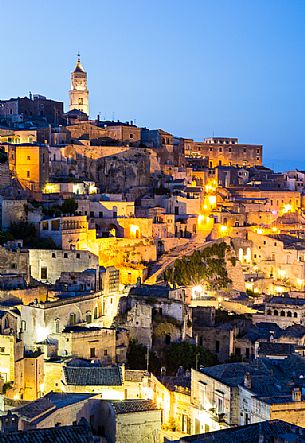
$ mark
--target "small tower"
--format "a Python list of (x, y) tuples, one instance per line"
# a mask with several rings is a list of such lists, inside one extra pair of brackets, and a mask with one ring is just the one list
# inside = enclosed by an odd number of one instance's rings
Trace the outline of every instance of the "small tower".
[(70, 111), (75, 109), (79, 110), (88, 115), (89, 115), (89, 105), (88, 100), (89, 92), (87, 88), (87, 74), (84, 69), (80, 61), (80, 55), (79, 53), (75, 69), (71, 74), (71, 79), (70, 102)]

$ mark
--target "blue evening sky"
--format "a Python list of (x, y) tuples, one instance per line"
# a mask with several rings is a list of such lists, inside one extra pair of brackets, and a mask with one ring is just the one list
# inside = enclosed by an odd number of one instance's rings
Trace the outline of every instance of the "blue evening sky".
[(109, 119), (135, 120), (138, 125), (153, 128), (162, 128), (177, 135), (201, 140), (210, 135), (239, 137), (240, 142), (263, 143), (265, 164), (278, 169), (297, 167), (305, 168), (305, 0), (293, 0), (102, 0), (0, 0), (1, 33), (0, 99), (27, 95), (29, 91), (68, 103), (69, 78), (79, 49), (83, 65), (88, 72), (90, 96), (90, 113), (92, 118), (98, 114)]

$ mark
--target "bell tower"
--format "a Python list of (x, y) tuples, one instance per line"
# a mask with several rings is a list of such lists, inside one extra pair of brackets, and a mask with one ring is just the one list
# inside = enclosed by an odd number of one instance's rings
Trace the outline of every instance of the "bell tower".
[(89, 92), (87, 88), (87, 74), (84, 69), (80, 61), (80, 54), (78, 54), (76, 66), (74, 70), (71, 74), (71, 87), (69, 95), (70, 95), (70, 110), (76, 109), (81, 111), (88, 115), (89, 115), (89, 105), (88, 100)]

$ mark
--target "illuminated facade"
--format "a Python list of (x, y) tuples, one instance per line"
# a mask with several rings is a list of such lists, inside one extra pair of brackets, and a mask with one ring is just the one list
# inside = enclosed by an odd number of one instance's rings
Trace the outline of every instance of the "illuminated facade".
[(89, 95), (89, 92), (87, 88), (87, 74), (84, 69), (80, 61), (80, 57), (78, 55), (76, 66), (74, 70), (71, 74), (71, 79), (70, 102), (70, 110), (78, 110), (88, 115), (89, 115), (89, 103), (88, 99)]

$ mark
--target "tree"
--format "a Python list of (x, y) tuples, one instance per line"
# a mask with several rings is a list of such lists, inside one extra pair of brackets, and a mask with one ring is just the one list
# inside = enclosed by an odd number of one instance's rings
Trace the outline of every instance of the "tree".
[(197, 250), (193, 252), (191, 256), (181, 258), (175, 261), (174, 268), (165, 271), (164, 275), (165, 279), (171, 283), (175, 283), (181, 286), (195, 286), (207, 283), (211, 289), (220, 289), (229, 285), (231, 281), (228, 277), (226, 266), (226, 253), (230, 250), (230, 246), (224, 242), (217, 243), (200, 251)]
[(166, 369), (168, 375), (175, 375), (179, 367), (182, 366), (186, 369), (196, 368), (196, 359), (198, 359), (198, 366), (202, 365), (207, 366), (215, 365), (217, 362), (217, 358), (203, 347), (187, 342), (181, 342), (179, 343), (172, 343), (166, 347), (163, 353), (162, 358), (162, 362)]
[(24, 242), (25, 246), (29, 246), (34, 240), (36, 237), (36, 230), (34, 225), (30, 223), (22, 221), (20, 222), (16, 222), (11, 224), (10, 228), (10, 232), (12, 235), (14, 239), (20, 239), (24, 240)]
[[(139, 369), (143, 370), (147, 369), (147, 347), (142, 344), (138, 343), (139, 342), (134, 339), (130, 341), (129, 346), (127, 352), (127, 365), (129, 369)], [(156, 374), (160, 372), (161, 364), (160, 360), (155, 352), (150, 350), (149, 355), (149, 371), (150, 371)]]
[(68, 214), (72, 215), (75, 214), (75, 213), (78, 208), (78, 204), (73, 197), (68, 199), (65, 199), (61, 207), (63, 214)]

